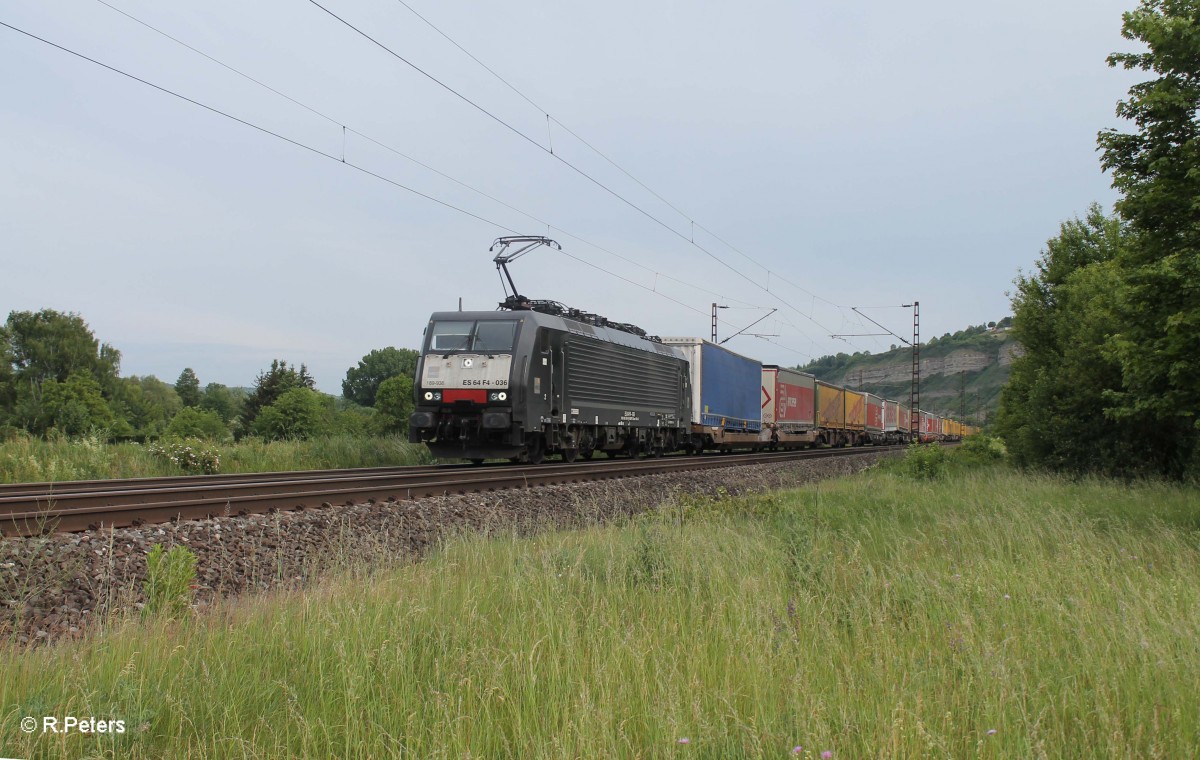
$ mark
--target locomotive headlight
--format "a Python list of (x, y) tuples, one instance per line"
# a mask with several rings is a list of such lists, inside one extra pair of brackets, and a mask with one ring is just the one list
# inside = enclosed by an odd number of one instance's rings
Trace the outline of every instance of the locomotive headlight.
[(507, 393), (505, 392), (500, 392), (496, 394), (498, 400), (501, 401), (506, 401), (507, 399)]
[(424, 394), (424, 399), (428, 401), (429, 401), (433, 400), (434, 396), (433, 392), (427, 391)]

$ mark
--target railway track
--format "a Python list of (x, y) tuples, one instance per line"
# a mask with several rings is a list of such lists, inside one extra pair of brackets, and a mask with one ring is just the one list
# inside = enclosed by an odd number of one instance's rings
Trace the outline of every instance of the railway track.
[(674, 456), (657, 459), (608, 459), (566, 464), (469, 466), (451, 465), (267, 473), (28, 484), (0, 485), (0, 535), (28, 536), (54, 532), (71, 532), (203, 518), (344, 505), (375, 501), (397, 501), (452, 494), (519, 488), (775, 462), (860, 455), (906, 448), (902, 446), (874, 446), (849, 449), (823, 449), (735, 455)]

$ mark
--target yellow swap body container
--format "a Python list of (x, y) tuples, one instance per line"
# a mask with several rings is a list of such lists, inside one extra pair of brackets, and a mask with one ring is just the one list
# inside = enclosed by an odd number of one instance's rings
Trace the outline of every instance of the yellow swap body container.
[(866, 394), (850, 390), (845, 390), (845, 398), (846, 414), (845, 412), (846, 428), (854, 430), (862, 430), (865, 428), (866, 412)]
[(846, 391), (842, 388), (820, 381), (816, 382), (817, 397), (818, 427), (842, 430), (846, 428)]

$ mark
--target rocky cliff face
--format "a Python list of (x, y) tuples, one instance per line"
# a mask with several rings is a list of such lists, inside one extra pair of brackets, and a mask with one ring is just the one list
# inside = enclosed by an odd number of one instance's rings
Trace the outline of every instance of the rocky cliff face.
[[(1009, 342), (999, 346), (998, 356), (994, 357), (982, 351), (965, 349), (954, 351), (944, 356), (920, 359), (920, 372), (923, 379), (939, 376), (982, 372), (996, 362), (1002, 367), (1010, 366), (1013, 360), (1024, 352), (1017, 344)], [(910, 382), (912, 367), (911, 358), (873, 367), (850, 368), (833, 381), (837, 384), (854, 386), (895, 385)]]
[(999, 352), (999, 362), (1000, 366), (1007, 366), (1011, 364), (1015, 358), (1022, 356), (1025, 352), (1021, 346), (1014, 342), (1009, 342), (1002, 345)]
[[(949, 337), (944, 337), (922, 348), (921, 371), (921, 407), (937, 413), (963, 417), (972, 422), (984, 422), (997, 408), (1002, 388), (1007, 381), (1012, 362), (1024, 352), (1012, 339), (1009, 331), (984, 331), (980, 328), (971, 328)], [(890, 398), (908, 400), (911, 389), (911, 355), (908, 350), (898, 349), (884, 354), (823, 357), (808, 368), (820, 379)]]
[[(842, 385), (891, 385), (904, 383), (910, 381), (912, 370), (911, 361), (847, 370), (835, 383)], [(946, 356), (920, 360), (920, 372), (923, 379), (935, 375), (953, 374), (964, 371), (971, 372), (982, 371), (991, 361), (990, 357), (981, 352), (964, 350), (954, 352)]]

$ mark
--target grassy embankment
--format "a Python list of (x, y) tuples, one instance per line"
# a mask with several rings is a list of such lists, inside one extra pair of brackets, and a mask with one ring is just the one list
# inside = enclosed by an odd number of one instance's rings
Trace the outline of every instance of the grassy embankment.
[[(18, 757), (69, 757), (108, 752), (120, 757), (697, 757), (945, 757), (1189, 757), (1200, 744), (1200, 492), (1174, 486), (1077, 482), (983, 467), (929, 482), (886, 468), (788, 493), (716, 502), (688, 500), (624, 525), (519, 539), (465, 537), (420, 564), (374, 578), (349, 577), (309, 591), (231, 603), (213, 614), (177, 623), (133, 623), (85, 642), (32, 651), (0, 651), (0, 754)], [(25, 714), (124, 718), (130, 732), (120, 736), (26, 736), (17, 727)]]
[[(29, 436), (0, 442), (0, 483), (58, 481), (115, 478), (172, 476), (187, 473), (166, 458), (153, 453), (150, 446), (133, 443), (107, 443), (93, 439), (49, 441)], [(210, 445), (220, 453), (220, 473), (263, 472), (358, 467), (397, 466), (431, 462), (426, 447), (412, 445), (397, 437), (345, 437), (315, 438), (308, 441), (264, 441), (249, 438), (236, 443)]]

